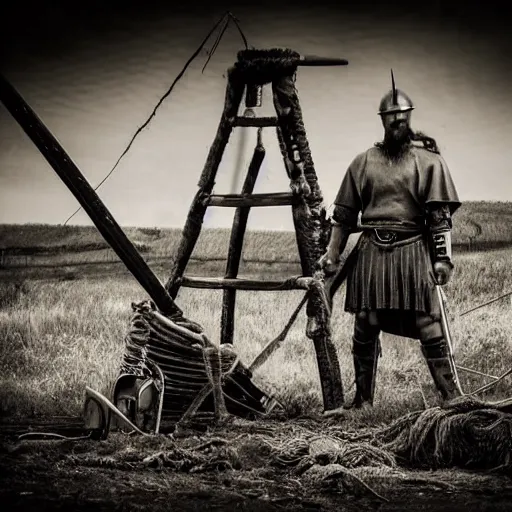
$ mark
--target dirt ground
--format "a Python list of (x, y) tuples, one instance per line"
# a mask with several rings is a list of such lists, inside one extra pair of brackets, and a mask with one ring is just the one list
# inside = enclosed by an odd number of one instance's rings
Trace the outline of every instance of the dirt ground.
[(17, 438), (21, 430), (0, 428), (2, 439), (0, 455), (0, 501), (2, 511), (28, 511), (61, 510), (170, 511), (222, 510), (259, 511), (305, 510), (314, 511), (343, 510), (348, 512), (366, 510), (393, 511), (423, 511), (427, 509), (445, 511), (507, 511), (512, 509), (512, 480), (509, 475), (473, 472), (451, 469), (432, 471), (417, 471), (376, 467), (358, 467), (347, 476), (334, 464), (315, 465), (308, 470), (299, 472), (296, 466), (283, 467), (276, 464), (272, 454), (279, 441), (293, 438), (301, 432), (319, 430), (319, 424), (288, 422), (282, 425), (238, 427), (172, 439), (168, 436), (143, 437), (114, 432), (104, 441), (85, 439), (57, 439)]

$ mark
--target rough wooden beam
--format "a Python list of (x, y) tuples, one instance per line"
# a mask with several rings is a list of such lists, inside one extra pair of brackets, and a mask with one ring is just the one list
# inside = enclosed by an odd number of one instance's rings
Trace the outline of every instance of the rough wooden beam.
[(231, 133), (233, 128), (233, 121), (237, 114), (242, 100), (244, 89), (244, 84), (235, 68), (231, 68), (228, 72), (228, 81), (226, 89), (224, 108), (215, 138), (212, 144), (199, 181), (199, 187), (188, 214), (181, 239), (173, 263), (171, 274), (165, 286), (171, 297), (175, 298), (179, 290), (179, 284), (199, 237), (206, 210), (205, 198), (209, 196), (213, 189), (217, 172)]
[(211, 277), (193, 277), (183, 276), (181, 280), (181, 286), (190, 288), (213, 289), (227, 289), (229, 288), (241, 290), (268, 291), (281, 291), (299, 289), (307, 290), (312, 279), (313, 278), (301, 277), (283, 280), (257, 280), (241, 278), (230, 279)]
[(164, 287), (123, 231), (81, 172), (53, 135), (12, 85), (0, 73), (0, 99), (5, 106), (78, 201), (84, 210), (89, 216), (101, 234), (128, 269), (154, 302), (160, 311), (168, 315), (181, 315), (181, 311), (169, 295)]
[(209, 198), (205, 198), (205, 202), (210, 206), (221, 207), (259, 207), (282, 206), (286, 206), (293, 205), (297, 198), (292, 193), (286, 192), (281, 192), (279, 193), (266, 193), (247, 195), (234, 194), (216, 195), (210, 195)]
[[(316, 263), (325, 252), (328, 240), (328, 225), (325, 208), (305, 130), (300, 104), (293, 73), (276, 78), (272, 83), (273, 100), (279, 122), (278, 137), (281, 153), (290, 178), (295, 187), (299, 186), (300, 201), (291, 206), (303, 276), (313, 276)], [(306, 333), (312, 340), (315, 347), (325, 410), (336, 409), (344, 405), (344, 394), (337, 352), (329, 333), (330, 313), (328, 296), (325, 306), (314, 293), (310, 295), (307, 307), (307, 315), (310, 323), (319, 326)]]

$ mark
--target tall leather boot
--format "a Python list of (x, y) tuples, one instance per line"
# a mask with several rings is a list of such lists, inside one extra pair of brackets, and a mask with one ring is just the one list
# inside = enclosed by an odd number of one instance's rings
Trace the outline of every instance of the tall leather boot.
[(447, 401), (463, 395), (457, 383), (448, 355), (447, 341), (443, 338), (438, 338), (432, 340), (422, 341), (422, 352), (425, 358), (431, 375), (435, 385), (443, 400)]
[(355, 375), (356, 391), (353, 401), (347, 408), (360, 408), (365, 404), (372, 406), (373, 404), (374, 392), (378, 358), (380, 355), (380, 341), (378, 336), (370, 340), (363, 342), (353, 337), (353, 358)]

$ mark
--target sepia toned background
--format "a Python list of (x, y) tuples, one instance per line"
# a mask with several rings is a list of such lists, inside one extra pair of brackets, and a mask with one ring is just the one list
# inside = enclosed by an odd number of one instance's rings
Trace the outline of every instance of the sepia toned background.
[[(88, 2), (85, 7), (50, 5), (29, 8), (18, 2), (2, 35), (2, 71), (51, 130), (94, 187), (107, 175), (138, 127), (142, 125), (204, 37), (227, 8), (238, 17), (251, 47), (288, 47), (302, 53), (344, 57), (351, 63), (345, 67), (299, 69), (297, 85), (313, 157), (327, 206), (332, 203), (344, 171), (354, 157), (383, 136), (377, 110), (380, 98), (390, 88), (390, 68), (394, 69), (397, 85), (411, 96), (416, 105), (412, 126), (436, 138), (450, 168), (462, 200), (509, 200), (512, 187), (510, 136), (512, 124), (512, 43), (508, 34), (508, 13), (497, 3), (430, 2), (427, 6), (398, 1), (375, 3), (363, 1), (354, 6), (275, 2), (209, 4), (191, 3), (178, 8), (149, 2), (132, 6), (125, 3)], [(234, 25), (229, 27), (207, 68), (201, 73), (208, 54), (202, 51), (110, 177), (97, 191), (118, 222), (125, 226), (182, 226), (222, 112), (226, 82), (224, 74), (244, 45)], [(63, 223), (79, 204), (2, 105), (0, 108), (0, 223)], [(272, 128), (263, 132), (267, 155), (255, 192), (284, 191), (289, 187)], [(249, 229), (292, 229), (290, 209), (278, 207), (253, 210)], [(231, 191), (242, 129), (235, 130), (218, 174), (216, 193)], [(205, 226), (230, 226), (233, 214), (232, 209), (210, 208)], [(249, 128), (244, 151), (244, 168), (248, 163), (257, 134)], [(92, 224), (83, 210), (72, 218), (71, 224)], [(267, 92), (262, 114), (271, 112), (271, 102)], [(215, 35), (205, 46), (211, 48)]]

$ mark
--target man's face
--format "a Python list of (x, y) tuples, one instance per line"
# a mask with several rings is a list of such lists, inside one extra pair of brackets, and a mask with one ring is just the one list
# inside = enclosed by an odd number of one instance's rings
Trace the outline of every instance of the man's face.
[(383, 115), (382, 120), (385, 132), (385, 138), (397, 142), (403, 141), (407, 138), (410, 128), (410, 124), (411, 110), (406, 112), (400, 112)]

